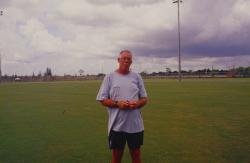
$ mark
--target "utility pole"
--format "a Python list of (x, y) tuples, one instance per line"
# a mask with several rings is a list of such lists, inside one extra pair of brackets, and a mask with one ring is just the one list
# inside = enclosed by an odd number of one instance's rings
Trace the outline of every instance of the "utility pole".
[[(0, 51), (0, 84), (2, 81), (2, 75), (1, 62), (2, 62), (1, 55), (1, 49)], [(0, 11), (0, 16), (2, 16), (3, 15), (3, 11), (1, 9)]]
[(2, 81), (2, 75), (1, 62), (2, 61), (1, 58), (1, 50), (0, 52), (0, 84)]
[(184, 2), (181, 0), (174, 0), (173, 4), (174, 3), (177, 3), (178, 9), (178, 66), (179, 72), (178, 79), (179, 77), (179, 81), (180, 83), (182, 79), (181, 68), (181, 45), (180, 30), (180, 8), (179, 10), (180, 3)]

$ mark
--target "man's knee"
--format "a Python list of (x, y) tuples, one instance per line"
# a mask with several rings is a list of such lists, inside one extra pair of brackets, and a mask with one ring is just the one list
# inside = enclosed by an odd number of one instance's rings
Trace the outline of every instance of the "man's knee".
[(123, 151), (125, 150), (119, 149), (112, 149), (112, 163), (120, 163), (122, 159)]
[(140, 153), (140, 148), (136, 148), (138, 149), (130, 149), (130, 153), (133, 160), (133, 161), (140, 162), (141, 162)]

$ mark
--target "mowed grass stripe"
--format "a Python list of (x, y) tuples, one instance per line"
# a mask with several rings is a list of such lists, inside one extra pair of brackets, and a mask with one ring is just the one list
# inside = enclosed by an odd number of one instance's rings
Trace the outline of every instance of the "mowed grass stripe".
[[(145, 140), (142, 153), (144, 162), (152, 163), (159, 162), (250, 162), (250, 112), (249, 108), (250, 104), (250, 79), (212, 79), (204, 80), (200, 80), (183, 80), (182, 84), (174, 80), (145, 80), (145, 84), (149, 95), (149, 103), (142, 111), (145, 124)], [(64, 82), (30, 83), (0, 84), (0, 162), (110, 162), (110, 152), (107, 147), (107, 116), (106, 109), (97, 102), (95, 100), (101, 81), (85, 81), (81, 82)], [(126, 151), (123, 161), (130, 162), (128, 155), (128, 151)]]

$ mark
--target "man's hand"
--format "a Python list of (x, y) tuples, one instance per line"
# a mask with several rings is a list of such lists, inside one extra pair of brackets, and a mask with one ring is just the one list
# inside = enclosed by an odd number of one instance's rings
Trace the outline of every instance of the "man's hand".
[(133, 100), (129, 102), (129, 108), (131, 109), (135, 109), (139, 107), (139, 100)]
[(131, 100), (129, 103), (129, 108), (132, 109), (136, 109), (144, 106), (147, 102), (147, 97), (143, 97), (138, 100)]
[(119, 109), (123, 110), (129, 108), (129, 102), (125, 100), (121, 100), (117, 102), (117, 105)]

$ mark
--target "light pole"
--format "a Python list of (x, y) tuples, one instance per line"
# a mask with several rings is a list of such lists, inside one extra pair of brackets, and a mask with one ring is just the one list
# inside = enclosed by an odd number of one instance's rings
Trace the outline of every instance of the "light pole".
[(1, 65), (1, 50), (0, 53), (0, 84), (2, 80), (2, 76)]
[(180, 83), (182, 79), (181, 68), (181, 46), (180, 31), (180, 8), (179, 10), (180, 3), (184, 2), (181, 0), (174, 0), (175, 1), (172, 3), (177, 3), (178, 9), (178, 66), (179, 72), (178, 79), (179, 77), (179, 81)]
[[(2, 75), (1, 62), (2, 61), (1, 58), (1, 49), (0, 51), (0, 84), (2, 81)], [(0, 11), (0, 16), (4, 15), (3, 14), (3, 11), (1, 9)]]

